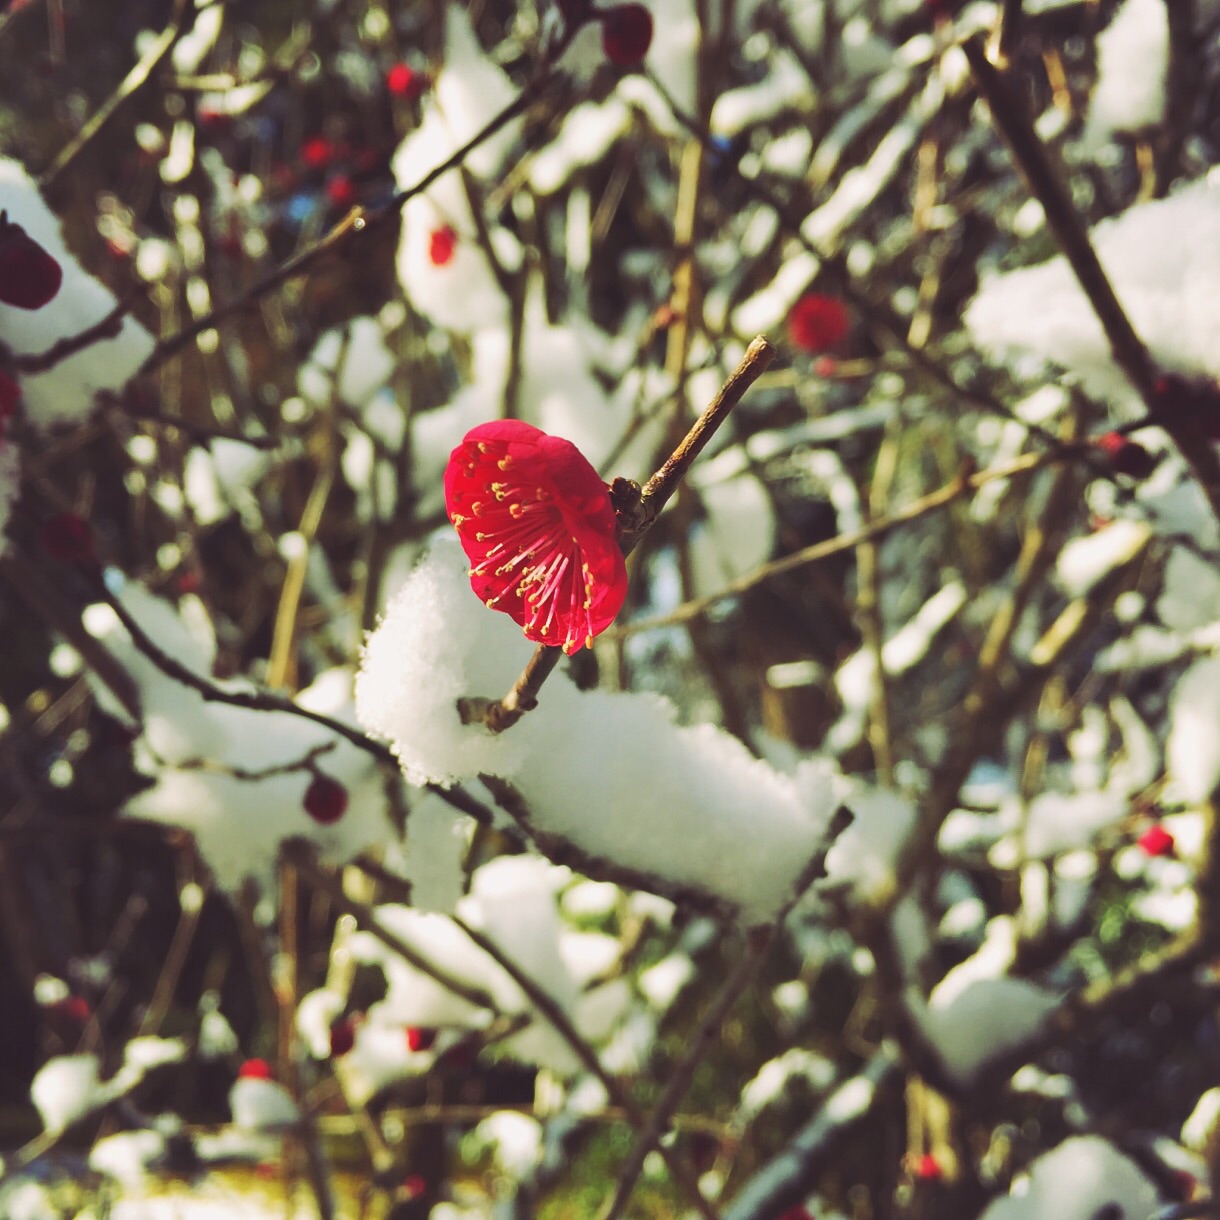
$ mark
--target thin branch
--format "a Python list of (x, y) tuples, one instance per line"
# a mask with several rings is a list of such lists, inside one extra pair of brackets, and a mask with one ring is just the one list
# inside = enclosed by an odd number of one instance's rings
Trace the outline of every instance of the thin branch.
[(966, 475), (861, 528), (809, 546), (765, 564), (731, 582), (715, 593), (683, 603), (667, 614), (631, 622), (609, 629), (606, 635), (612, 639), (679, 624), (705, 612), (721, 601), (741, 594), (772, 578), (856, 548), (880, 537), (893, 529), (944, 508), (989, 482), (1043, 468), (1059, 460), (1067, 450), (1062, 448), (1054, 452), (1027, 454), (1011, 462), (972, 474)]
[(171, 656), (152, 640), (118, 597), (106, 585), (99, 572), (93, 588), (101, 599), (112, 608), (131, 637), (135, 647), (165, 674), (200, 694), (204, 701), (222, 703), (257, 711), (282, 712), (309, 720), (339, 735), (380, 762), (389, 763), (397, 767), (397, 761), (391, 749), (341, 721), (304, 707), (287, 698), (265, 691), (229, 690), (196, 673)]
[(30, 375), (45, 372), (72, 356), (98, 342), (118, 336), (122, 328), (123, 321), (139, 294), (133, 293), (116, 302), (111, 310), (97, 322), (77, 334), (62, 338), (42, 353), (14, 356), (10, 362), (13, 370), (22, 375)]
[[(620, 522), (620, 545), (625, 557), (630, 554), (651, 527), (689, 469), (733, 409), (774, 358), (777, 349), (761, 334), (753, 340), (736, 368), (670, 456), (638, 492), (634, 503), (617, 509)], [(464, 724), (482, 722), (493, 734), (505, 731), (536, 706), (539, 689), (558, 664), (562, 652), (558, 646), (540, 645), (507, 695), (498, 701), (475, 697), (459, 700), (458, 709)]]
[(672, 454), (644, 486), (640, 495), (645, 521), (629, 534), (625, 533), (623, 547), (625, 554), (630, 554), (644, 533), (660, 513), (695, 460), (748, 390), (774, 359), (777, 350), (764, 336), (760, 335), (753, 339), (735, 370), (730, 374), (713, 399)]
[(431, 961), (378, 920), (373, 910), (349, 897), (334, 876), (317, 862), (307, 845), (297, 843), (289, 846), (287, 856), (312, 885), (323, 893), (336, 910), (351, 916), (360, 928), (374, 937), (418, 970), (473, 1006), (493, 1014), (498, 1011), (494, 1001), (485, 991), (454, 975), (443, 966)]
[(900, 1070), (900, 1060), (891, 1048), (883, 1046), (866, 1064), (860, 1072), (844, 1081), (828, 1096), (814, 1115), (791, 1139), (781, 1153), (761, 1168), (744, 1186), (725, 1215), (725, 1220), (757, 1220), (777, 1216), (801, 1204), (841, 1146), (848, 1132), (871, 1112), (887, 1082)]
[(823, 840), (794, 890), (770, 924), (749, 932), (746, 952), (731, 975), (726, 979), (690, 1041), (686, 1054), (673, 1073), (630, 1155), (619, 1168), (615, 1194), (599, 1214), (599, 1220), (615, 1220), (623, 1214), (648, 1155), (657, 1144), (693, 1080), (696, 1070), (712, 1047), (727, 1017), (761, 968), (787, 917), (810, 885), (825, 874), (825, 856), (852, 819), (849, 811), (841, 806), (833, 816)]
[[(603, 1066), (594, 1049), (575, 1027), (564, 1010), (544, 988), (525, 972), (485, 934), (454, 914), (451, 919), (474, 943), (512, 977), (543, 1016), (561, 1036), (585, 1068), (599, 1080), (613, 1104), (623, 1111), (629, 1124), (639, 1133), (645, 1127), (645, 1116), (632, 1097)], [(703, 1196), (686, 1166), (678, 1160), (672, 1148), (662, 1147), (661, 1152), (675, 1180), (685, 1191), (706, 1220), (718, 1220), (718, 1213)]]
[[(136, 648), (164, 673), (199, 693), (206, 702), (218, 702), (257, 711), (279, 712), (304, 718), (340, 736), (378, 761), (399, 770), (398, 759), (389, 748), (340, 720), (313, 711), (285, 697), (265, 691), (229, 690), (194, 672), (169, 655), (155, 643), (99, 576), (94, 582), (95, 591), (114, 611), (130, 635)], [(485, 823), (491, 823), (493, 816), (485, 806), (460, 788), (447, 788), (429, 782), (425, 787), (455, 808)]]
[(994, 122), (1033, 195), (1043, 207), (1048, 224), (1104, 330), (1114, 359), (1143, 399), (1150, 415), (1169, 433), (1207, 496), (1214, 515), (1220, 520), (1220, 461), (1203, 429), (1187, 415), (1173, 409), (1172, 400), (1158, 392), (1158, 369), (1117, 297), (1068, 192), (1035, 131), (1028, 114), (988, 57), (982, 39), (975, 37), (962, 44), (979, 92), (987, 103)]
[(385, 203), (377, 208), (355, 207), (315, 243), (267, 274), (229, 301), (221, 304), (176, 332), (159, 340), (138, 371), (143, 374), (160, 365), (186, 347), (202, 333), (215, 327), (281, 285), (308, 272), (317, 261), (369, 227), (397, 215), (405, 203), (426, 190), (441, 177), (464, 162), (469, 153), (520, 115), (542, 96), (556, 78), (554, 63), (566, 47), (569, 38), (565, 37), (548, 54), (544, 69), (517, 97), (489, 120), (482, 128), (444, 160), (412, 185), (397, 192)]
[(117, 89), (83, 126), (77, 135), (59, 154), (40, 178), (40, 186), (45, 191), (51, 189), (63, 173), (85, 149), (117, 111), (119, 107), (147, 83), (155, 69), (168, 54), (181, 35), (188, 15), (195, 12), (190, 0), (176, 0), (169, 23), (151, 44)]

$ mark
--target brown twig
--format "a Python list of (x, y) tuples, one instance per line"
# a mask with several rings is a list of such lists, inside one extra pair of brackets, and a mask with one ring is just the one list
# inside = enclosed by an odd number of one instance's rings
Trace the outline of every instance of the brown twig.
[[(485, 953), (510, 975), (545, 1019), (561, 1036), (585, 1068), (600, 1081), (612, 1103), (623, 1111), (629, 1124), (643, 1137), (646, 1121), (644, 1114), (631, 1096), (603, 1066), (594, 1049), (580, 1033), (555, 999), (481, 931), (472, 927), (459, 916), (453, 915), (453, 922)], [(706, 1220), (718, 1220), (718, 1213), (702, 1195), (697, 1184), (684, 1164), (678, 1160), (672, 1148), (662, 1147), (661, 1152), (675, 1180), (684, 1190)]]
[(1205, 493), (1214, 514), (1220, 520), (1220, 460), (1199, 424), (1171, 407), (1157, 391), (1158, 368), (1118, 299), (1068, 193), (1027, 113), (988, 56), (982, 38), (976, 37), (962, 44), (977, 86), (1032, 195), (1041, 203), (1049, 226), (1104, 330), (1113, 358), (1143, 399), (1150, 416), (1169, 433)]
[(625, 534), (623, 542), (624, 553), (628, 555), (664, 507), (695, 460), (748, 390), (774, 359), (777, 349), (762, 335), (753, 339), (735, 370), (730, 374), (713, 399), (671, 455), (642, 488), (641, 499), (645, 523), (630, 534)]
[(746, 952), (722, 986), (689, 1042), (687, 1052), (671, 1076), (661, 1097), (650, 1114), (648, 1125), (640, 1135), (629, 1157), (619, 1166), (615, 1193), (599, 1214), (599, 1220), (615, 1220), (623, 1214), (648, 1155), (656, 1145), (692, 1082), (697, 1068), (711, 1048), (726, 1019), (742, 994), (755, 978), (786, 919), (811, 884), (825, 875), (825, 858), (830, 849), (852, 820), (850, 812), (840, 806), (832, 818), (822, 842), (794, 890), (770, 924), (749, 932)]
[(188, 14), (195, 12), (190, 0), (176, 0), (168, 25), (150, 45), (116, 90), (85, 124), (77, 135), (58, 155), (41, 177), (39, 183), (44, 191), (51, 189), (59, 178), (115, 114), (121, 105), (146, 84), (155, 69), (168, 54), (182, 33)]
[[(620, 546), (625, 556), (629, 555), (652, 525), (697, 457), (743, 396), (774, 358), (777, 349), (761, 334), (753, 340), (737, 366), (670, 456), (639, 491), (638, 499), (628, 512), (620, 512)], [(556, 646), (540, 645), (507, 695), (498, 701), (475, 696), (458, 701), (459, 714), (465, 724), (481, 722), (493, 733), (505, 731), (536, 706), (538, 691), (558, 663), (562, 650)]]
[(606, 635), (616, 638), (678, 624), (705, 612), (720, 601), (739, 595), (772, 578), (856, 548), (880, 537), (897, 527), (944, 508), (988, 482), (1033, 471), (1056, 462), (1069, 450), (1062, 448), (1054, 452), (1025, 454), (1012, 462), (973, 474), (966, 475), (859, 529), (806, 547), (763, 565), (733, 581), (717, 592), (684, 603), (665, 615), (640, 620), (609, 629)]
[[(380, 762), (391, 766), (398, 772), (398, 760), (390, 748), (340, 720), (313, 711), (287, 698), (265, 691), (229, 690), (194, 672), (161, 649), (142, 628), (122, 602), (98, 576), (93, 585), (98, 596), (112, 608), (131, 637), (136, 648), (165, 674), (199, 693), (206, 702), (218, 702), (257, 711), (279, 712), (304, 718), (342, 737)], [(487, 824), (493, 820), (491, 812), (471, 795), (456, 787), (448, 788), (428, 783), (425, 788), (459, 810)]]
[(312, 886), (324, 893), (336, 910), (353, 918), (361, 929), (367, 932), (410, 964), (474, 1007), (493, 1013), (498, 1012), (494, 1001), (486, 992), (451, 973), (446, 967), (431, 961), (380, 922), (373, 910), (348, 896), (339, 882), (329, 871), (318, 863), (307, 844), (293, 843), (286, 851), (287, 856)]
[(71, 356), (105, 339), (114, 338), (120, 333), (123, 319), (129, 312), (138, 294), (130, 293), (121, 300), (100, 320), (82, 331), (59, 340), (44, 352), (13, 357), (10, 362), (13, 370), (20, 374), (29, 375), (45, 372)]
[(218, 702), (257, 711), (280, 712), (303, 717), (341, 736), (379, 761), (397, 767), (397, 760), (390, 749), (341, 721), (306, 708), (289, 699), (264, 691), (229, 690), (198, 674), (167, 653), (152, 640), (118, 597), (107, 586), (99, 574), (93, 585), (95, 593), (111, 607), (131, 637), (136, 648), (165, 674), (200, 694), (205, 702)]
[(182, 350), (204, 332), (213, 328), (281, 285), (306, 273), (317, 261), (369, 227), (397, 215), (406, 202), (425, 191), (442, 176), (462, 164), (469, 153), (521, 114), (541, 96), (556, 78), (552, 65), (566, 47), (566, 38), (549, 52), (544, 69), (516, 98), (495, 115), (476, 133), (442, 162), (420, 178), (416, 183), (395, 193), (387, 202), (377, 208), (355, 207), (316, 242), (258, 280), (229, 301), (222, 303), (178, 331), (161, 339), (137, 372), (143, 375)]

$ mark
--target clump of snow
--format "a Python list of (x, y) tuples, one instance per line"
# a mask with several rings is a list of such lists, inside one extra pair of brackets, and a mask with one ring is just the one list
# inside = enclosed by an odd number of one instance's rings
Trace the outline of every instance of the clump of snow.
[[(1052, 791), (1040, 793), (1030, 801), (1023, 825), (1018, 835), (1025, 859), (1047, 858), (1089, 844), (1099, 831), (1115, 824), (1129, 812), (1129, 800), (1126, 791), (1102, 790), (1061, 793)], [(998, 851), (992, 854), (993, 862), (1001, 865), (1015, 863), (1017, 857)]]
[(183, 492), (198, 525), (211, 525), (225, 517), (235, 508), (250, 509), (257, 504), (250, 490), (258, 482), (271, 466), (273, 456), (264, 449), (229, 438), (216, 438), (206, 447), (195, 447), (188, 456), (183, 471)]
[(1166, 626), (1181, 631), (1190, 631), (1220, 622), (1220, 577), (1213, 563), (1207, 562), (1185, 547), (1176, 546), (1171, 550), (1165, 566), (1162, 589), (1156, 603), (1156, 614)]
[(1114, 133), (1139, 131), (1158, 125), (1164, 117), (1169, 56), (1169, 33), (1167, 9), (1164, 0), (1126, 0), (1097, 40), (1097, 81), (1091, 99), (1083, 140), (1086, 148), (1097, 152)]
[(243, 1131), (270, 1132), (293, 1126), (300, 1121), (300, 1111), (288, 1090), (276, 1081), (253, 1076), (237, 1078), (230, 1090), (228, 1100), (234, 1126)]
[(335, 397), (341, 402), (357, 407), (363, 407), (388, 380), (395, 366), (394, 357), (386, 345), (382, 327), (375, 318), (364, 316), (355, 318), (345, 326), (327, 331), (318, 340), (298, 373), (298, 388), (301, 395), (316, 407), (326, 406)]
[[(1220, 349), (1213, 340), (1220, 326), (1220, 295), (1214, 289), (1220, 278), (1220, 178), (1210, 176), (1163, 199), (1135, 205), (1122, 214), (1098, 224), (1091, 232), (1092, 243), (1121, 303), (1155, 360), (1168, 371), (1220, 377)], [(1102, 328), (1062, 255), (1040, 265), (1007, 272), (986, 281), (964, 315), (974, 342), (1001, 360), (1017, 353), (1030, 353), (1068, 369), (1091, 395), (1130, 416), (1139, 407), (1133, 390), (1114, 362)]]
[[(482, 248), (460, 175), (455, 171), (439, 178), (427, 191), (408, 200), (403, 209), (398, 261), (399, 279), (412, 306), (438, 325), (464, 334), (505, 321), (508, 304)], [(482, 53), (465, 10), (451, 5), (446, 10), (446, 57), (420, 124), (403, 142), (391, 163), (399, 188), (411, 188), (442, 163), (511, 101), (517, 93), (504, 71)], [(463, 163), (477, 177), (490, 178), (500, 170), (519, 133), (521, 121), (518, 117), (472, 151)], [(521, 264), (521, 246), (505, 228), (489, 224), (488, 232), (499, 261), (512, 271)], [(432, 236), (447, 227), (456, 239), (448, 258), (437, 258)]]
[(529, 166), (529, 183), (536, 192), (543, 195), (552, 194), (561, 188), (577, 169), (593, 164), (605, 156), (614, 141), (627, 130), (630, 122), (630, 111), (620, 96), (613, 94), (601, 104), (586, 100), (569, 110), (555, 138), (535, 155)]
[(1156, 1188), (1141, 1170), (1109, 1142), (1096, 1135), (1071, 1137), (1050, 1152), (1033, 1161), (1019, 1191), (991, 1203), (980, 1220), (1044, 1220), (1052, 1215), (1058, 1220), (1094, 1220), (1099, 1214), (1113, 1215), (1115, 1220), (1145, 1220), (1156, 1212), (1159, 1202)]
[(1060, 1001), (1056, 994), (1027, 980), (1007, 976), (1016, 951), (1016, 926), (1009, 918), (992, 919), (983, 943), (973, 956), (951, 969), (925, 1000), (911, 988), (907, 998), (909, 1010), (940, 1057), (950, 1075), (965, 1085), (992, 1060), (1018, 1047), (1037, 1034)]
[(1111, 571), (1128, 563), (1137, 556), (1151, 538), (1153, 531), (1143, 522), (1120, 518), (1091, 534), (1073, 539), (1063, 547), (1056, 559), (1055, 572), (1058, 583), (1069, 596), (1075, 598), (1084, 597)]
[(328, 1058), (331, 1053), (331, 1027), (345, 1009), (345, 998), (337, 992), (324, 987), (310, 992), (301, 998), (298, 1004), (295, 1021), (297, 1031), (310, 1054), (319, 1059)]
[[(110, 607), (97, 604), (86, 611), (85, 625), (134, 679), (140, 698), (142, 734), (134, 750), (138, 767), (157, 781), (127, 803), (125, 814), (191, 830), (219, 885), (235, 891), (247, 876), (265, 884), (271, 880), (282, 842), (295, 837), (312, 840), (329, 859), (345, 860), (389, 836), (380, 779), (370, 755), (320, 725), (291, 714), (251, 710), (212, 700), (168, 676), (138, 649)], [(204, 678), (210, 673), (216, 644), (206, 617), (185, 615), (136, 585), (127, 585), (120, 596), (126, 608), (161, 649)], [(305, 766), (268, 775), (267, 770), (299, 764), (316, 751), (316, 766), (347, 789), (349, 806), (338, 821), (322, 826), (305, 813), (303, 798), (313, 776)], [(351, 723), (351, 671), (338, 669), (325, 672), (296, 697), (301, 707)], [(111, 693), (95, 683), (102, 707), (129, 720)], [(239, 681), (218, 684), (231, 691), (250, 689)]]
[(165, 1139), (159, 1131), (151, 1129), (116, 1133), (98, 1140), (90, 1151), (88, 1161), (89, 1167), (96, 1172), (108, 1175), (131, 1189), (137, 1189), (147, 1176), (150, 1165), (165, 1154)]
[[(374, 1086), (428, 1064), (432, 1056), (417, 1056), (423, 1061), (414, 1065), (405, 1053), (404, 1028), (483, 1029), (494, 1013), (530, 1015), (532, 1021), (502, 1044), (505, 1052), (522, 1061), (537, 1063), (567, 1075), (579, 1065), (570, 1047), (537, 1010), (511, 976), (458, 926), (446, 917), (401, 906), (381, 906), (376, 911), (380, 925), (411, 946), (420, 958), (488, 999), (488, 1008), (457, 994), (391, 950), (369, 932), (355, 933), (349, 947), (355, 960), (382, 966), (388, 986), (386, 998), (371, 1007), (345, 1063), (359, 1067)], [(584, 972), (573, 970), (561, 947), (561, 925), (555, 898), (568, 873), (534, 856), (501, 857), (475, 871), (470, 894), (457, 903), (457, 914), (477, 928), (566, 1011), (588, 1038), (603, 1032), (589, 1028), (590, 1015), (607, 1024), (597, 991), (582, 991)]]
[(464, 861), (469, 844), (472, 822), (440, 797), (432, 794), (420, 794), (411, 806), (408, 814), (406, 856), (400, 871), (411, 886), (411, 906), (424, 911), (451, 912), (465, 889)]
[(853, 782), (842, 792), (843, 800), (854, 813), (854, 819), (831, 848), (826, 860), (828, 886), (849, 885), (863, 902), (882, 893), (893, 877), (896, 865), (915, 821), (915, 809), (905, 797), (893, 790), (869, 787), (861, 782)]
[(739, 1118), (749, 1121), (781, 1097), (791, 1081), (798, 1079), (805, 1080), (815, 1090), (826, 1090), (834, 1081), (837, 1072), (834, 1063), (824, 1056), (801, 1047), (791, 1047), (782, 1054), (767, 1061), (743, 1088), (738, 1109)]
[(50, 1132), (62, 1131), (109, 1099), (99, 1080), (100, 1063), (93, 1053), (56, 1056), (41, 1067), (30, 1085), (31, 1100), (38, 1111), (45, 1129)]
[[(117, 302), (111, 293), (80, 266), (65, 244), (58, 219), (45, 204), (33, 179), (17, 161), (0, 158), (0, 209), (58, 262), (63, 272), (63, 282), (54, 299), (40, 310), (24, 310), (0, 302), (0, 340), (17, 356), (41, 354), (61, 340), (79, 335), (109, 314)], [(81, 419), (89, 413), (99, 392), (120, 390), (152, 351), (154, 340), (144, 327), (129, 317), (124, 319), (117, 335), (93, 343), (42, 372), (21, 378), (26, 417), (39, 429)]]
[(532, 1116), (513, 1111), (498, 1111), (481, 1120), (465, 1140), (471, 1150), (490, 1149), (496, 1166), (512, 1180), (520, 1181), (533, 1171), (539, 1162), (543, 1147), (543, 1126)]
[(455, 539), (438, 540), (366, 644), (357, 686), (357, 715), (368, 730), (389, 740), (411, 782), (451, 783), (487, 772), (511, 780), (524, 798), (536, 828), (567, 839), (594, 856), (717, 895), (740, 907), (747, 920), (764, 919), (779, 907), (814, 853), (834, 803), (826, 764), (810, 762), (788, 777), (749, 755), (740, 742), (711, 725), (678, 727), (672, 706), (649, 695), (580, 690), (561, 672), (550, 678), (538, 708), (507, 732), (492, 736), (480, 725), (462, 725), (457, 700), (471, 696), (501, 697), (517, 677), (533, 649), (509, 619), (485, 608), (470, 592), (467, 565)]
[(718, 96), (712, 108), (710, 128), (717, 135), (733, 137), (748, 127), (770, 120), (782, 110), (808, 108), (813, 102), (813, 86), (806, 69), (791, 51), (781, 47), (769, 58), (767, 75), (756, 83), (725, 91)]
[[(696, 524), (688, 539), (694, 596), (716, 594), (727, 584), (758, 567), (770, 557), (775, 541), (775, 516), (767, 490), (759, 479), (750, 473), (740, 473), (728, 478), (721, 478), (716, 467), (721, 458), (705, 463), (696, 482), (705, 516)], [(721, 457), (734, 458), (734, 453), (728, 452)]]
[(87, 1053), (63, 1055), (52, 1058), (39, 1069), (30, 1085), (30, 1096), (48, 1132), (60, 1132), (95, 1110), (128, 1092), (141, 1082), (149, 1071), (162, 1065), (182, 1061), (187, 1050), (182, 1040), (151, 1037), (140, 1037), (130, 1040), (125, 1049), (123, 1062), (113, 1076), (105, 1080), (100, 1079), (100, 1064), (97, 1055)]
[(1220, 783), (1220, 656), (1209, 656), (1196, 661), (1177, 682), (1170, 702), (1170, 727), (1166, 747), (1166, 767), (1177, 792), (1183, 800), (1193, 803), (1206, 802)]
[[(909, 670), (926, 657), (936, 637), (961, 611), (967, 600), (967, 590), (961, 581), (955, 580), (948, 583), (929, 599), (881, 647), (881, 665), (887, 675), (898, 675)], [(838, 754), (850, 748), (864, 735), (877, 677), (877, 656), (870, 648), (862, 647), (846, 659), (835, 674), (835, 685), (843, 707), (839, 717), (827, 735), (827, 747)], [(842, 528), (852, 528), (842, 523), (843, 512), (839, 515)]]

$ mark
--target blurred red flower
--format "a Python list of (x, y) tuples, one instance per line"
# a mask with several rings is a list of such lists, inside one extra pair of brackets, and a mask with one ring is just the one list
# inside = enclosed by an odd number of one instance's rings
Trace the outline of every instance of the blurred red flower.
[(471, 564), (471, 588), (490, 607), (508, 613), (532, 641), (561, 646), (568, 655), (587, 645), (612, 622), (623, 604), (627, 589), (626, 565), (617, 540), (615, 516), (606, 484), (573, 444), (515, 419), (485, 423), (473, 429), (451, 455), (444, 479), (447, 511)]
[(1159, 823), (1154, 823), (1137, 840), (1138, 845), (1149, 857), (1169, 856), (1174, 854), (1176, 847), (1174, 836)]
[(390, 93), (396, 96), (412, 98), (422, 92), (427, 82), (427, 78), (423, 75), (414, 71), (409, 65), (400, 62), (395, 64), (386, 72), (386, 86)]
[(18, 225), (9, 221), (6, 214), (0, 210), (0, 302), (24, 310), (38, 310), (54, 298), (62, 285), (63, 273), (60, 264)]
[(620, 66), (631, 67), (641, 63), (649, 50), (653, 34), (653, 19), (649, 10), (639, 3), (626, 3), (601, 12), (603, 50), (610, 61)]
[(436, 266), (445, 266), (452, 260), (457, 244), (457, 235), (453, 228), (447, 224), (432, 231), (429, 236), (429, 261)]
[(818, 293), (808, 293), (797, 301), (788, 316), (788, 335), (794, 346), (811, 353), (822, 352), (835, 347), (846, 335), (850, 327), (850, 320), (846, 307), (836, 298)]

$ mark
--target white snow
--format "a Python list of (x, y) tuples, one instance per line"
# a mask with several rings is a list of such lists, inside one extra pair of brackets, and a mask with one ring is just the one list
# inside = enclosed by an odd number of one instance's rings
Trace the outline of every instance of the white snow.
[(300, 1121), (300, 1111), (288, 1090), (278, 1082), (257, 1077), (239, 1077), (230, 1089), (228, 1100), (234, 1126), (243, 1131), (258, 1132), (271, 1132), (293, 1126)]
[(1166, 746), (1166, 767), (1176, 792), (1185, 802), (1200, 804), (1207, 801), (1220, 782), (1220, 656), (1210, 656), (1197, 660), (1181, 677), (1174, 688), (1170, 704), (1170, 726)]
[(1063, 547), (1056, 559), (1055, 574), (1060, 587), (1072, 598), (1084, 597), (1110, 572), (1134, 559), (1150, 540), (1153, 532), (1149, 526), (1139, 521), (1119, 519), (1091, 534), (1074, 538)]
[(38, 1111), (45, 1129), (50, 1132), (62, 1131), (110, 1098), (99, 1080), (100, 1066), (97, 1056), (90, 1054), (74, 1054), (55, 1057), (42, 1066), (36, 1074), (30, 1086), (30, 1098)]
[(489, 772), (511, 780), (524, 797), (536, 827), (567, 839), (588, 852), (648, 874), (706, 890), (740, 907), (747, 920), (764, 919), (781, 904), (816, 849), (818, 835), (834, 808), (827, 765), (813, 760), (788, 777), (749, 755), (740, 742), (711, 725), (677, 726), (672, 706), (650, 695), (578, 690), (561, 671), (548, 680), (538, 707), (507, 732), (493, 737), (481, 725), (461, 725), (456, 701), (467, 696), (501, 697), (509, 688), (533, 650), (510, 619), (484, 607), (469, 589), (466, 562), (455, 540), (440, 539), (390, 607), (366, 646), (357, 685), (357, 715), (368, 730), (389, 740), (411, 782), (451, 782)]
[[(271, 880), (282, 841), (295, 837), (313, 840), (326, 858), (345, 860), (390, 835), (381, 783), (371, 756), (323, 727), (295, 715), (253, 710), (211, 701), (168, 676), (138, 650), (110, 607), (98, 605), (86, 611), (85, 624), (137, 683), (142, 711), (142, 735), (136, 746), (137, 766), (157, 782), (127, 802), (126, 815), (184, 827), (191, 832), (220, 886), (235, 891), (248, 876), (265, 885)], [(192, 634), (187, 618), (134, 583), (119, 595), (130, 613), (165, 652), (202, 677), (210, 673), (216, 642), (207, 634)], [(268, 768), (298, 763), (320, 747), (328, 747), (316, 759), (317, 767), (348, 790), (349, 804), (339, 822), (320, 826), (304, 811), (303, 798), (312, 776), (303, 768), (261, 777)], [(351, 720), (351, 671), (331, 669), (296, 697), (302, 707), (342, 720)], [(126, 720), (112, 694), (94, 683), (102, 707)], [(248, 689), (241, 682), (220, 683), (228, 690)]]
[(1159, 124), (1164, 117), (1169, 56), (1169, 26), (1165, 0), (1126, 0), (1097, 40), (1097, 81), (1091, 96), (1088, 117), (1082, 140), (1087, 150), (1098, 151), (1114, 133), (1141, 131)]
[[(1212, 176), (1184, 187), (1167, 198), (1135, 205), (1116, 217), (1101, 222), (1090, 232), (1098, 256), (1135, 328), (1161, 367), (1181, 373), (1220, 376), (1220, 349), (1214, 342), (1220, 319), (1220, 177)], [(1090, 395), (1113, 406), (1118, 418), (1130, 417), (1138, 407), (1133, 391), (1113, 361), (1103, 331), (1062, 255), (1045, 263), (1008, 272), (986, 280), (964, 315), (974, 342), (997, 359), (1028, 352), (1068, 369)]]
[[(0, 340), (17, 355), (42, 354), (62, 339), (76, 336), (104, 318), (117, 303), (110, 292), (82, 268), (66, 246), (58, 218), (47, 208), (32, 178), (18, 162), (0, 157), (0, 207), (61, 265), (64, 281), (55, 297), (41, 309), (30, 311), (0, 303)], [(138, 323), (127, 316), (117, 335), (90, 345), (44, 372), (25, 376), (21, 380), (27, 419), (39, 429), (83, 419), (92, 409), (97, 392), (120, 390), (152, 350), (154, 338)]]
[(1098, 1136), (1073, 1136), (1032, 1163), (1019, 1193), (1015, 1190), (1009, 1197), (996, 1200), (987, 1208), (980, 1220), (1045, 1220), (1053, 1215), (1056, 1220), (1093, 1220), (1104, 1207), (1113, 1206), (1115, 1220), (1146, 1220), (1156, 1212), (1159, 1200), (1155, 1187), (1137, 1166), (1107, 1141)]

